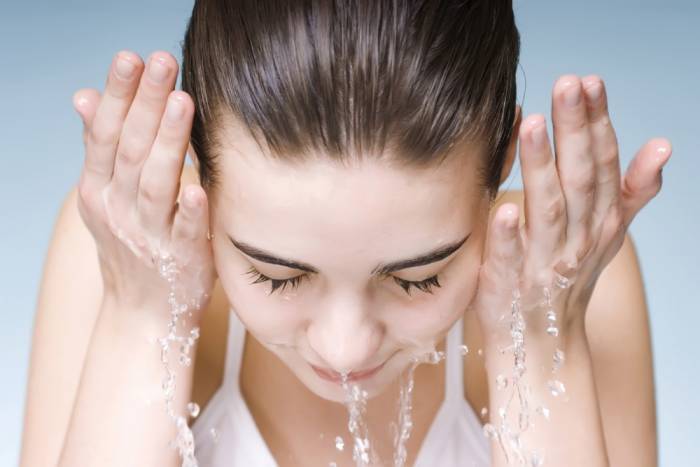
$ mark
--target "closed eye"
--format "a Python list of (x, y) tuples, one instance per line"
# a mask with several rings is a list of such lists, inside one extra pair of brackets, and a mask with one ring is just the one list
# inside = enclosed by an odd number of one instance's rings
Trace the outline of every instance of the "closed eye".
[(251, 267), (246, 273), (252, 275), (257, 276), (255, 281), (251, 282), (251, 284), (261, 283), (262, 282), (271, 281), (271, 291), (267, 294), (271, 294), (277, 290), (281, 288), (282, 292), (288, 284), (293, 288), (297, 288), (301, 280), (308, 276), (308, 272), (291, 278), (279, 280), (271, 278), (262, 274), (253, 267)]
[[(300, 283), (303, 279), (308, 278), (308, 272), (291, 278), (278, 280), (279, 279), (273, 279), (259, 272), (256, 268), (252, 266), (246, 273), (257, 277), (250, 285), (263, 282), (271, 281), (271, 289), (268, 294), (271, 294), (277, 290), (283, 291), (288, 286), (293, 289), (298, 287)], [(433, 287), (442, 287), (438, 280), (437, 274), (420, 281), (409, 281), (392, 276), (395, 282), (402, 287), (405, 292), (410, 296), (412, 287), (427, 293), (433, 294)]]
[(400, 285), (408, 295), (411, 295), (410, 290), (412, 286), (424, 292), (432, 294), (433, 293), (432, 286), (441, 287), (441, 286), (438, 280), (438, 274), (435, 275), (421, 281), (409, 281), (401, 279), (397, 277), (393, 277), (396, 283)]

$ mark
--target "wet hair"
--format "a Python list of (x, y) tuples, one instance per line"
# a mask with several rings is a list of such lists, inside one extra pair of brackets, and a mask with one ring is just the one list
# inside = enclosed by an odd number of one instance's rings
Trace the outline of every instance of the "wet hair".
[(264, 153), (281, 160), (304, 161), (318, 153), (342, 162), (355, 157), (381, 156), (405, 166), (428, 167), (438, 164), (465, 143), (479, 149), (479, 184), (492, 198), (496, 196), (515, 117), (516, 73), (520, 50), (520, 37), (509, 0), (196, 0), (182, 43), (182, 90), (190, 94), (196, 107), (190, 142), (198, 158), (200, 182), (207, 191), (218, 187), (219, 177), (216, 161), (226, 146), (221, 136), (232, 115), (252, 137)]

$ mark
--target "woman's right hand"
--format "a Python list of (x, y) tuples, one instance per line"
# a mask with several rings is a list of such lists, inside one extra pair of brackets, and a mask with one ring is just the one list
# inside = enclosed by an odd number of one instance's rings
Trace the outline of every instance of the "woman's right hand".
[[(189, 185), (183, 189), (179, 202), (180, 180), (191, 131), (194, 106), (191, 96), (182, 91), (173, 91), (178, 73), (178, 63), (168, 52), (154, 51), (145, 67), (140, 57), (133, 52), (121, 51), (113, 59), (103, 96), (96, 89), (80, 89), (73, 95), (73, 103), (84, 124), (83, 139), (86, 153), (79, 184), (78, 208), (81, 216), (96, 242), (104, 285), (104, 296), (110, 298), (121, 308), (136, 309), (153, 309), (157, 314), (169, 310), (169, 296), (177, 285), (177, 303), (187, 302), (189, 311), (205, 308), (216, 277), (208, 234), (209, 217), (207, 195), (199, 184)], [(177, 273), (167, 281), (163, 272)]]

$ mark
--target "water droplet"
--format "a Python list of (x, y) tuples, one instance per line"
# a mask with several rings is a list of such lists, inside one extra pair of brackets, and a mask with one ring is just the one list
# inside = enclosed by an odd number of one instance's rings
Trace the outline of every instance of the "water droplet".
[(571, 280), (555, 272), (555, 284), (558, 288), (563, 289), (569, 288), (572, 283)]
[(338, 451), (343, 451), (344, 447), (344, 441), (342, 437), (338, 436), (336, 436), (335, 441), (335, 446)]
[(189, 367), (191, 364), (191, 358), (185, 355), (180, 355), (179, 360), (180, 364), (184, 365)]
[(547, 407), (543, 406), (539, 406), (536, 408), (536, 412), (543, 416), (546, 420), (549, 420), (550, 415), (550, 411)]
[(215, 442), (217, 442), (219, 437), (219, 434), (215, 427), (214, 429), (213, 426), (210, 430), (210, 435), (214, 441)]
[(477, 351), (477, 353), (479, 356), (483, 356), (483, 349), (479, 348)]
[(558, 328), (550, 323), (547, 328), (546, 331), (548, 334), (554, 337), (558, 336), (559, 333)]
[(565, 387), (563, 383), (561, 381), (557, 380), (550, 380), (547, 382), (547, 386), (551, 394), (556, 397), (560, 395), (565, 393)]
[(546, 314), (546, 317), (548, 321), (552, 322), (556, 322), (556, 313), (553, 311), (555, 310), (548, 310)]
[(496, 386), (498, 390), (502, 390), (506, 388), (508, 384), (508, 379), (504, 375), (500, 374), (496, 376)]
[(467, 355), (469, 351), (468, 346), (466, 345), (461, 345), (460, 348), (460, 354), (463, 356)]
[(194, 402), (191, 402), (187, 404), (187, 410), (191, 417), (195, 418), (199, 415), (200, 411), (200, 408), (198, 404)]
[(441, 351), (433, 351), (428, 353), (425, 357), (425, 361), (430, 364), (437, 364), (441, 362), (445, 357), (445, 352)]
[(555, 372), (564, 364), (565, 360), (565, 355), (563, 351), (559, 349), (556, 349), (553, 356), (553, 366), (552, 371)]
[(488, 408), (483, 406), (480, 412), (481, 416), (484, 417), (488, 414)]
[(187, 423), (184, 417), (180, 416), (178, 416), (176, 420), (176, 425), (178, 429), (182, 429), (183, 427), (187, 425)]
[(485, 436), (489, 439), (493, 440), (497, 439), (498, 435), (496, 430), (494, 426), (490, 423), (486, 423), (483, 427), (483, 432)]

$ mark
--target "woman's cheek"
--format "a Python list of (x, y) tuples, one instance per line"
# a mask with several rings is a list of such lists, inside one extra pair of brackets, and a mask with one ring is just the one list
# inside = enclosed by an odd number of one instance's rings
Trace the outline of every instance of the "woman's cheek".
[(458, 263), (450, 265), (449, 273), (444, 274), (442, 281), (445, 285), (441, 288), (436, 288), (433, 295), (426, 294), (419, 291), (411, 291), (415, 294), (423, 294), (419, 300), (413, 300), (414, 304), (402, 309), (397, 309), (392, 319), (393, 334), (400, 340), (423, 344), (441, 337), (451, 328), (454, 323), (462, 317), (476, 294), (478, 275), (480, 265), (478, 251), (471, 251), (469, 255), (465, 255)]
[(291, 341), (307, 319), (304, 313), (305, 308), (297, 296), (295, 291), (283, 291), (277, 290), (272, 294), (267, 295), (271, 288), (271, 281), (254, 284), (250, 284), (254, 280), (243, 272), (247, 270), (245, 265), (228, 264), (218, 269), (219, 277), (222, 286), (231, 306), (245, 326), (256, 335), (273, 342), (284, 341)]

